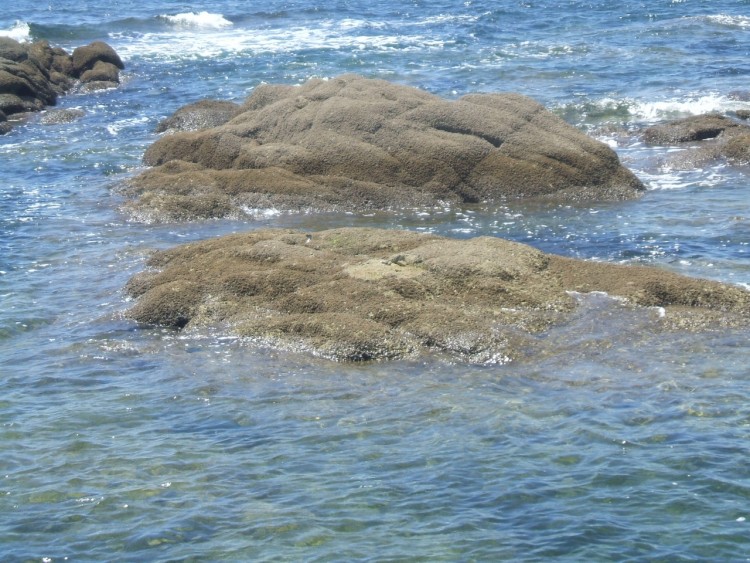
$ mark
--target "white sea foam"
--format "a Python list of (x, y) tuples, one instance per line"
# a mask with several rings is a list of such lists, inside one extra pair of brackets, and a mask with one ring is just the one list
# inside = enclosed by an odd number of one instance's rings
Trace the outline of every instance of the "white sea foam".
[(158, 17), (169, 22), (176, 26), (180, 27), (201, 28), (218, 29), (232, 27), (233, 23), (225, 18), (222, 14), (217, 14), (204, 11), (200, 12), (189, 12), (172, 15), (163, 15)]
[(630, 110), (631, 114), (638, 118), (648, 121), (655, 121), (670, 117), (677, 117), (683, 115), (699, 115), (712, 112), (720, 112), (735, 111), (741, 109), (750, 109), (750, 103), (731, 99), (726, 96), (717, 94), (709, 94), (697, 96), (689, 96), (683, 99), (641, 102), (636, 102)]
[(479, 20), (481, 16), (471, 15), (438, 14), (438, 15), (425, 18), (417, 23), (417, 25), (430, 25), (450, 23), (471, 23)]
[(341, 22), (327, 21), (313, 27), (294, 27), (273, 29), (263, 28), (239, 28), (235, 26), (220, 28), (192, 28), (175, 26), (172, 30), (135, 36), (118, 33), (110, 33), (110, 38), (118, 43), (118, 54), (127, 58), (167, 59), (171, 60), (209, 58), (238, 53), (249, 54), (294, 52), (311, 49), (343, 49), (393, 51), (420, 50), (443, 47), (443, 42), (418, 35), (383, 35), (351, 32), (357, 28), (351, 21), (342, 27)]
[(135, 127), (136, 128), (140, 126), (149, 121), (149, 117), (139, 117), (141, 118), (136, 118), (120, 120), (109, 124), (107, 127), (108, 132), (113, 136), (117, 136), (122, 130)]
[(712, 23), (731, 27), (750, 28), (750, 17), (746, 16), (733, 16), (721, 14), (716, 15), (710, 15), (705, 18)]
[(16, 21), (12, 27), (5, 29), (0, 29), (0, 36), (9, 37), (17, 41), (22, 42), (31, 41), (30, 26), (26, 22)]

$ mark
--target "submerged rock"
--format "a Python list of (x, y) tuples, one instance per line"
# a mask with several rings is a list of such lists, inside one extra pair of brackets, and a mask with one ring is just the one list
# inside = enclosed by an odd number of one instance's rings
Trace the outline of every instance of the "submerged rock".
[[(112, 87), (119, 83), (119, 70), (123, 68), (123, 64), (116, 52), (104, 42), (95, 42), (87, 46), (77, 48), (71, 56), (59, 48), (52, 48), (46, 40), (33, 43), (21, 43), (9, 38), (0, 37), (0, 111), (7, 116), (19, 113), (39, 111), (48, 106), (55, 105), (58, 97), (71, 89), (77, 78), (83, 86)], [(5, 127), (0, 127), (0, 133), (8, 132), (7, 122)]]
[(262, 230), (189, 244), (155, 254), (150, 261), (151, 270), (131, 278), (126, 291), (138, 301), (126, 314), (138, 322), (177, 328), (219, 327), (263, 343), (312, 353), (337, 360), (399, 359), (432, 350), (472, 362), (498, 362), (525, 356), (535, 336), (569, 319), (578, 302), (572, 293), (601, 291), (627, 299), (633, 306), (654, 307), (653, 317), (664, 327), (701, 329), (713, 325), (727, 326), (749, 322), (750, 292), (737, 287), (686, 277), (654, 268), (582, 261), (546, 254), (529, 246), (491, 237), (480, 237), (463, 241), (406, 231), (348, 228), (311, 233), (285, 230)]
[[(130, 208), (141, 215), (168, 220), (219, 216), (265, 205), (285, 209), (354, 210), (483, 201), (522, 197), (552, 197), (567, 201), (632, 199), (645, 189), (639, 180), (619, 163), (617, 155), (607, 146), (586, 136), (529, 98), (515, 94), (473, 94), (451, 102), (418, 89), (347, 74), (331, 80), (312, 79), (300, 87), (263, 85), (258, 87), (234, 116), (222, 125), (167, 135), (155, 142), (145, 153), (144, 162), (153, 168), (134, 178), (125, 191), (137, 199)], [(197, 115), (195, 106), (187, 115)]]
[(68, 109), (64, 109), (45, 111), (40, 118), (40, 123), (44, 125), (56, 125), (74, 122), (83, 117), (86, 114), (83, 110), (75, 108), (70, 108)]

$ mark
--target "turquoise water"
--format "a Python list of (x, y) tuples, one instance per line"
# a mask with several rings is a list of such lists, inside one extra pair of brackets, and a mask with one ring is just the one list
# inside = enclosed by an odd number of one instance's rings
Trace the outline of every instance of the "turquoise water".
[[(633, 132), (661, 118), (750, 108), (732, 92), (749, 88), (750, 2), (554, 2), (334, 2), (151, 2), (33, 3), (21, 0), (0, 14), (0, 34), (49, 40), (68, 49), (99, 38), (110, 42), (125, 59), (124, 84), (117, 90), (65, 96), (58, 107), (83, 109), (87, 114), (75, 123), (45, 127), (34, 117), (0, 139), (0, 488), (0, 559), (4, 561), (185, 560), (331, 561), (744, 560), (750, 551), (750, 383), (748, 331), (695, 334), (658, 333), (648, 312), (633, 312), (605, 296), (588, 296), (571, 322), (539, 338), (537, 355), (508, 365), (469, 366), (431, 357), (405, 362), (347, 365), (257, 347), (213, 332), (189, 336), (137, 326), (121, 317), (129, 304), (121, 289), (153, 250), (236, 231), (279, 225), (313, 230), (349, 224), (428, 230), (459, 238), (488, 234), (526, 242), (547, 251), (589, 259), (648, 264), (746, 286), (750, 285), (750, 202), (746, 169), (716, 165), (680, 171), (665, 165), (668, 149), (644, 147)], [(352, 71), (420, 87), (449, 98), (475, 91), (518, 91), (532, 96), (613, 148), (650, 188), (640, 201), (583, 207), (503, 205), (371, 214), (286, 215), (267, 209), (242, 221), (143, 225), (121, 214), (117, 183), (137, 172), (156, 123), (181, 105), (205, 97), (241, 100), (260, 82), (290, 83)]]

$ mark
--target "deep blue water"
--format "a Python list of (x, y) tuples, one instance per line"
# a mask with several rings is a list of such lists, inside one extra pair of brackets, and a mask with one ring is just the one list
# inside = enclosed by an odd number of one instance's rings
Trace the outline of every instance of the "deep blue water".
[[(706, 112), (750, 109), (733, 92), (750, 90), (750, 1), (522, 1), (410, 2), (218, 1), (209, 3), (82, 0), (77, 2), (15, 0), (0, 12), (0, 33), (23, 40), (44, 38), (69, 50), (99, 38), (112, 44), (127, 63), (120, 89), (64, 96), (58, 107), (83, 109), (87, 115), (72, 124), (44, 126), (35, 115), (0, 141), (0, 561), (186, 560), (227, 561), (495, 561), (499, 560), (648, 561), (745, 560), (750, 552), (750, 347), (747, 330), (673, 335), (652, 330), (648, 312), (636, 313), (603, 296), (589, 296), (569, 324), (540, 337), (540, 356), (507, 365), (469, 366), (427, 357), (405, 362), (347, 365), (255, 347), (218, 334), (184, 335), (138, 327), (121, 316), (129, 305), (121, 289), (153, 250), (231, 232), (278, 225), (315, 229), (346, 225), (372, 225), (427, 230), (461, 238), (487, 234), (523, 241), (547, 251), (589, 259), (648, 264), (750, 287), (750, 170), (717, 165), (681, 170), (667, 165), (668, 149), (641, 145), (636, 130), (658, 120)], [(283, 215), (268, 209), (244, 221), (143, 225), (122, 214), (116, 184), (137, 171), (158, 121), (188, 102), (207, 97), (242, 100), (260, 83), (293, 83), (352, 71), (419, 87), (448, 98), (475, 91), (516, 91), (532, 96), (575, 125), (612, 146), (650, 188), (641, 201), (583, 207), (520, 205), (370, 214)]]

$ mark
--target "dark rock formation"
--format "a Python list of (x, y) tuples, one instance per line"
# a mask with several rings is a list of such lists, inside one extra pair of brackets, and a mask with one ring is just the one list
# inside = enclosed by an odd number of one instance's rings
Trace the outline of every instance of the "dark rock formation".
[(0, 135), (4, 134), (10, 131), (12, 127), (8, 122), (7, 124), (7, 118), (4, 112), (0, 110)]
[(113, 66), (118, 69), (124, 69), (124, 66), (119, 56), (112, 47), (105, 43), (100, 41), (96, 41), (88, 45), (76, 48), (73, 52), (72, 57), (72, 67), (74, 76), (81, 77), (84, 73), (93, 69), (100, 63), (104, 63)]
[(551, 197), (566, 201), (617, 200), (637, 197), (645, 187), (622, 165), (611, 148), (586, 136), (530, 99), (517, 94), (474, 94), (451, 102), (417, 89), (348, 74), (332, 80), (311, 80), (300, 87), (259, 85), (235, 116), (221, 126), (166, 135), (149, 147), (143, 161), (154, 168), (132, 180), (128, 192), (139, 199), (132, 205), (134, 212), (157, 219), (177, 219), (219, 216), (265, 205), (286, 209), (353, 210), (482, 201), (522, 197)]
[(727, 117), (717, 114), (704, 114), (706, 115), (693, 116), (650, 127), (644, 131), (643, 137), (646, 142), (653, 145), (670, 145), (716, 138), (727, 130), (737, 128), (739, 124)]
[[(116, 52), (105, 43), (95, 42), (87, 46), (77, 48), (71, 56), (59, 48), (52, 48), (47, 41), (22, 44), (12, 39), (0, 37), (0, 110), (6, 117), (14, 114), (42, 110), (45, 106), (55, 105), (58, 97), (71, 89), (77, 79), (88, 88), (103, 88), (116, 86), (119, 82), (119, 70), (123, 68), (123, 64)], [(0, 126), (0, 134), (9, 130), (8, 123), (4, 122), (6, 126)]]
[[(643, 132), (644, 141), (650, 144), (670, 146), (683, 146), (686, 150), (667, 156), (667, 164), (671, 167), (679, 169), (688, 169), (704, 165), (721, 158), (733, 164), (745, 164), (750, 162), (750, 127), (740, 121), (718, 114), (707, 114), (684, 118), (651, 127)], [(738, 118), (742, 118), (742, 113), (736, 112)]]
[(569, 293), (601, 291), (626, 298), (632, 308), (651, 307), (649, 322), (658, 329), (704, 329), (711, 326), (732, 326), (750, 322), (750, 292), (740, 288), (686, 277), (654, 268), (582, 261), (545, 254), (528, 246), (491, 237), (480, 237), (463, 241), (405, 231), (345, 228), (307, 234), (295, 231), (265, 230), (222, 237), (158, 252), (148, 263), (153, 269), (130, 280), (127, 291), (138, 300), (127, 315), (142, 323), (179, 328), (222, 328), (265, 344), (305, 351), (338, 360), (364, 360), (408, 357), (430, 349), (469, 361), (492, 362), (522, 357), (532, 348), (535, 335), (569, 319), (578, 301)]

